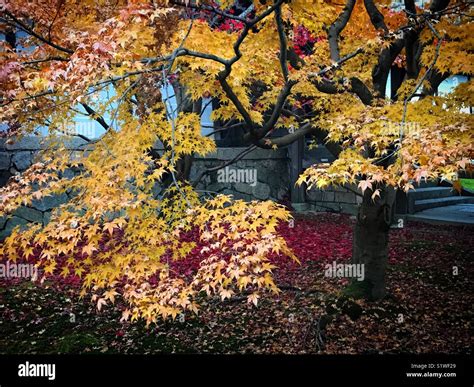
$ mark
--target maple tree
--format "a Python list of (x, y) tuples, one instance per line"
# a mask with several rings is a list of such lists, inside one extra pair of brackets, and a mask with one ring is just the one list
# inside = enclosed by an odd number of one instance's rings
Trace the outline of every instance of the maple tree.
[[(215, 149), (214, 141), (200, 133), (200, 100), (205, 96), (220, 101), (211, 118), (220, 122), (238, 121), (249, 147), (235, 160), (256, 147), (271, 149), (286, 146), (306, 135), (325, 142), (338, 159), (330, 165), (316, 165), (303, 172), (298, 183), (324, 188), (330, 185), (355, 185), (363, 197), (354, 234), (353, 262), (366, 264), (366, 279), (371, 297), (383, 297), (391, 211), (396, 189), (407, 191), (423, 179), (455, 179), (458, 170), (472, 168), (473, 144), (472, 117), (462, 109), (472, 105), (472, 81), (461, 84), (448, 96), (435, 95), (438, 85), (451, 74), (472, 74), (472, 9), (467, 1), (434, 0), (422, 8), (407, 0), (402, 11), (394, 12), (389, 1), (349, 0), (343, 5), (329, 0), (310, 0), (237, 2), (185, 1), (66, 1), (2, 1), (2, 24), (7, 32), (1, 55), (2, 121), (9, 124), (8, 139), (36, 132), (38, 125), (49, 126), (48, 146), (41, 154), (41, 160), (2, 189), (1, 214), (7, 214), (36, 199), (68, 190), (74, 198), (53, 212), (50, 224), (16, 231), (3, 242), (2, 255), (14, 259), (40, 251), (44, 273), (82, 276), (83, 294), (92, 293), (99, 309), (122, 295), (129, 305), (122, 318), (152, 322), (189, 310), (197, 312), (199, 293), (227, 298), (239, 291), (249, 290), (248, 302), (257, 304), (260, 291), (279, 292), (272, 276), (271, 255), (280, 253), (296, 259), (277, 230), (278, 223), (289, 221), (291, 214), (276, 203), (233, 201), (224, 195), (202, 200), (188, 181), (193, 154), (207, 154)], [(67, 147), (68, 131), (79, 106), (107, 131), (100, 139), (88, 139), (83, 152), (71, 152)], [(196, 244), (184, 236), (197, 227), (206, 257), (191, 276), (179, 276), (170, 269), (172, 260), (185, 259)], [(388, 100), (385, 96), (386, 82), (393, 65), (403, 66), (405, 73)], [(166, 92), (168, 85), (174, 87), (178, 107), (174, 113)], [(113, 87), (114, 93), (107, 98), (93, 98), (102, 90)], [(21, 30), (27, 35), (18, 42), (9, 30)], [(64, 174), (70, 167), (81, 171), (73, 177)], [(278, 128), (291, 128), (287, 134), (275, 137)], [(153, 149), (157, 141), (164, 145), (161, 153)]]

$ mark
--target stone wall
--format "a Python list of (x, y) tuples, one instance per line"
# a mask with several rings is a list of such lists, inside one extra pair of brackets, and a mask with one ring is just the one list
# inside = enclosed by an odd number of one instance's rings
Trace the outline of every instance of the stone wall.
[[(38, 151), (49, 145), (41, 142), (41, 138), (37, 137), (26, 137), (21, 140), (12, 144), (7, 143), (4, 139), (0, 139), (0, 187), (4, 186), (10, 177), (23, 171), (35, 162)], [(49, 196), (39, 200), (33, 200), (31, 206), (23, 206), (17, 209), (10, 218), (0, 217), (0, 240), (8, 236), (15, 227), (19, 225), (20, 227), (31, 223), (47, 224), (49, 221), (52, 209), (69, 200), (67, 192), (60, 195)], [(67, 143), (68, 149), (80, 151), (85, 143), (85, 140), (75, 139)]]
[[(258, 148), (247, 154), (240, 160), (228, 167), (229, 173), (247, 172), (256, 177), (256, 181), (237, 181), (230, 179), (225, 179), (216, 171), (211, 173), (201, 180), (196, 188), (203, 194), (213, 195), (217, 193), (232, 194), (236, 199), (251, 200), (272, 200), (276, 201), (289, 200), (290, 191), (289, 170), (289, 161), (286, 149), (268, 150)], [(0, 139), (0, 187), (4, 185), (11, 176), (23, 171), (29, 167), (36, 159), (38, 151), (48, 146), (41, 137), (26, 137), (10, 145), (4, 139)], [(10, 233), (13, 228), (18, 225), (25, 225), (31, 222), (46, 224), (49, 220), (52, 209), (69, 200), (68, 193), (53, 197), (47, 197), (41, 200), (34, 201), (31, 206), (19, 208), (9, 219), (0, 218), (0, 240)], [(350, 213), (354, 213), (357, 204), (356, 195), (344, 188), (331, 188), (324, 191), (313, 189), (307, 193), (307, 202), (303, 206), (303, 210), (322, 211), (332, 211)], [(194, 160), (190, 180), (194, 181), (204, 169), (220, 166), (225, 161), (232, 159), (245, 149), (243, 148), (218, 148), (216, 152)], [(67, 142), (68, 149), (82, 151), (87, 143), (79, 138), (75, 138)]]
[[(210, 194), (218, 193), (231, 194), (237, 199), (242, 199), (248, 201), (257, 199), (260, 200), (272, 200), (277, 201), (288, 197), (290, 185), (288, 168), (289, 162), (286, 149), (273, 150), (255, 149), (240, 160), (228, 166), (228, 171), (235, 171), (236, 175), (239, 171), (248, 172), (252, 175), (256, 175), (256, 181), (251, 183), (243, 181), (233, 181), (230, 179), (226, 181), (219, 181), (219, 175), (225, 175), (225, 169), (211, 173), (201, 180), (197, 187), (198, 191), (204, 191)], [(226, 160), (232, 159), (240, 153), (245, 148), (218, 148), (215, 153), (208, 155), (204, 158), (199, 158), (194, 161), (191, 173), (190, 180), (193, 181), (198, 177), (203, 170), (220, 165)]]
[(324, 211), (353, 214), (357, 214), (357, 207), (362, 198), (350, 190), (345, 188), (335, 186), (323, 190), (315, 189), (314, 188), (306, 192), (306, 200), (305, 209), (307, 210), (320, 212)]
[[(219, 180), (218, 172), (213, 172), (202, 179), (197, 188), (201, 193), (212, 195), (218, 193), (231, 194), (237, 199), (242, 199), (248, 201), (256, 199), (263, 200), (281, 200), (288, 196), (290, 184), (289, 180), (287, 151), (283, 149), (274, 151), (272, 150), (256, 149), (229, 167), (229, 170), (251, 172), (256, 178), (256, 182)], [(4, 139), (0, 139), (0, 187), (5, 185), (10, 177), (25, 170), (36, 161), (38, 152), (48, 146), (41, 137), (26, 137), (10, 145)], [(36, 200), (29, 206), (21, 207), (9, 218), (0, 218), (0, 240), (10, 234), (12, 229), (18, 225), (22, 226), (32, 222), (45, 225), (49, 220), (52, 209), (69, 200), (67, 193), (61, 195), (46, 197), (41, 200)], [(221, 165), (224, 161), (232, 159), (246, 148), (218, 148), (217, 151), (204, 157), (195, 158), (191, 174), (191, 182), (205, 169)], [(75, 138), (66, 144), (69, 149), (76, 151), (82, 151), (87, 143), (79, 138)]]

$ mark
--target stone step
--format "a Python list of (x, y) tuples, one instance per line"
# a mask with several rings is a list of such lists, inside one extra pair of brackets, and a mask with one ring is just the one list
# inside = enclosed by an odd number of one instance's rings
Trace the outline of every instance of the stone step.
[(418, 211), (415, 207), (415, 202), (421, 200), (433, 199), (456, 196), (456, 192), (450, 187), (442, 187), (434, 186), (432, 187), (418, 187), (413, 190), (409, 191), (406, 197), (407, 208), (407, 213), (412, 214)]
[(414, 213), (428, 209), (459, 204), (465, 204), (474, 203), (474, 197), (452, 196), (450, 197), (446, 197), (431, 199), (416, 200), (414, 203)]
[(408, 192), (408, 196), (410, 199), (417, 200), (432, 199), (445, 197), (456, 196), (457, 192), (450, 187), (427, 187), (423, 188), (419, 188), (412, 190)]
[(420, 182), (416, 184), (416, 183), (414, 184), (415, 188), (415, 189), (433, 187), (437, 187), (438, 185), (438, 180), (432, 180), (428, 181), (420, 181)]
[(415, 214), (405, 216), (405, 220), (419, 221), (433, 224), (470, 226), (474, 226), (474, 204), (458, 204), (458, 205), (438, 207), (424, 210)]

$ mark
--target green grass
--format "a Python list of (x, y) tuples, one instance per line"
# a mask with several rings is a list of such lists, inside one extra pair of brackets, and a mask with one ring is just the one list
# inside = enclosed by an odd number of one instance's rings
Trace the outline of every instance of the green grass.
[(460, 181), (463, 187), (467, 189), (472, 190), (474, 191), (474, 179), (462, 178), (461, 177)]

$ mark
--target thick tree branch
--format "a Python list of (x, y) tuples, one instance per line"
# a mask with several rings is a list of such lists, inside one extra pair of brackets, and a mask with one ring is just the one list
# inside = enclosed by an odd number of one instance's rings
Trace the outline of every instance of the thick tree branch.
[(415, 0), (404, 0), (405, 10), (410, 13), (412, 14), (416, 14), (416, 9)]
[(267, 121), (262, 127), (262, 128), (256, 131), (256, 139), (259, 139), (265, 136), (269, 131), (273, 129), (280, 116), (286, 100), (290, 94), (292, 87), (298, 82), (290, 80), (291, 81), (286, 82), (279, 94), (270, 118)]
[(383, 14), (381, 13), (375, 5), (373, 0), (364, 0), (364, 4), (372, 23), (376, 29), (381, 29), (387, 34), (389, 31), (385, 23)]
[(373, 95), (371, 91), (359, 78), (355, 77), (351, 77), (350, 79), (350, 83), (351, 87), (350, 91), (356, 94), (365, 105), (371, 105), (373, 101)]
[(425, 96), (427, 96), (434, 95), (438, 89), (439, 85), (446, 79), (452, 75), (453, 74), (447, 73), (442, 73), (444, 74), (438, 73), (440, 72), (435, 69), (431, 69), (428, 73), (426, 79), (427, 82), (429, 83), (430, 87), (423, 87), (421, 93), (421, 98)]
[[(327, 67), (316, 73), (310, 73), (309, 76), (315, 78), (314, 84), (318, 89), (319, 91), (330, 94), (335, 94), (346, 90), (340, 90), (335, 83), (329, 80), (319, 78), (323, 75), (340, 67), (345, 62), (358, 55), (364, 51), (361, 47), (352, 53), (345, 56), (332, 65)], [(369, 105), (372, 103), (373, 99), (372, 91), (359, 79), (355, 77), (351, 77), (349, 81), (350, 85), (350, 91), (356, 94), (364, 104)]]
[(281, 69), (285, 82), (289, 81), (288, 80), (288, 76), (287, 53), (287, 39), (285, 33), (282, 19), (281, 14), (281, 7), (277, 7), (275, 11), (275, 19), (280, 42), (280, 52), (279, 57)]
[(220, 82), (222, 88), (226, 95), (231, 101), (239, 112), (246, 123), (253, 132), (255, 124), (250, 116), (248, 112), (232, 89), (227, 80), (226, 72), (221, 72), (218, 77), (218, 81)]
[[(405, 46), (407, 79), (416, 79), (419, 72), (418, 55), (421, 54), (420, 46), (418, 38), (418, 32), (412, 29), (407, 32)], [(405, 0), (405, 10), (411, 19), (416, 13), (416, 8), (414, 0)]]
[(402, 118), (402, 124), (400, 127), (401, 130), (400, 135), (400, 143), (404, 135), (403, 131), (406, 120), (408, 104), (417, 92), (429, 74), (433, 69), (438, 59), (443, 38), (433, 26), (430, 21), (427, 21), (428, 26), (438, 41), (436, 47), (435, 51), (435, 55), (432, 62), (427, 70), (424, 74), (419, 80), (417, 84), (409, 96), (405, 97)]
[(251, 29), (258, 23), (280, 7), (284, 0), (278, 0), (270, 7), (262, 13), (246, 23), (244, 28), (233, 46), (234, 53), (234, 57), (227, 61), (226, 62), (224, 70), (219, 73), (217, 78), (221, 85), (226, 95), (231, 101), (242, 116), (248, 126), (251, 133), (254, 138), (258, 138), (259, 135), (256, 131), (256, 125), (251, 118), (249, 114), (227, 81), (228, 76), (231, 74), (233, 64), (239, 60), (242, 56), (240, 49), (243, 42), (248, 35)]
[(430, 11), (433, 12), (439, 12), (445, 9), (446, 9), (450, 2), (450, 0), (432, 0), (432, 2), (430, 6)]
[(331, 59), (336, 63), (340, 58), (338, 39), (340, 34), (347, 24), (349, 20), (353, 10), (356, 0), (347, 0), (346, 4), (342, 12), (329, 28), (328, 33), (328, 40), (330, 48), (330, 53)]
[(372, 72), (372, 78), (375, 91), (378, 97), (384, 97), (388, 77), (392, 64), (405, 45), (405, 40), (403, 36), (402, 38), (396, 39), (389, 47), (382, 50), (379, 56), (378, 63), (374, 68)]
[(309, 134), (315, 130), (309, 122), (301, 127), (297, 130), (284, 136), (277, 138), (264, 138), (260, 139), (254, 143), (257, 146), (264, 149), (272, 149), (275, 145), (279, 148), (289, 145), (298, 139), (308, 134)]

